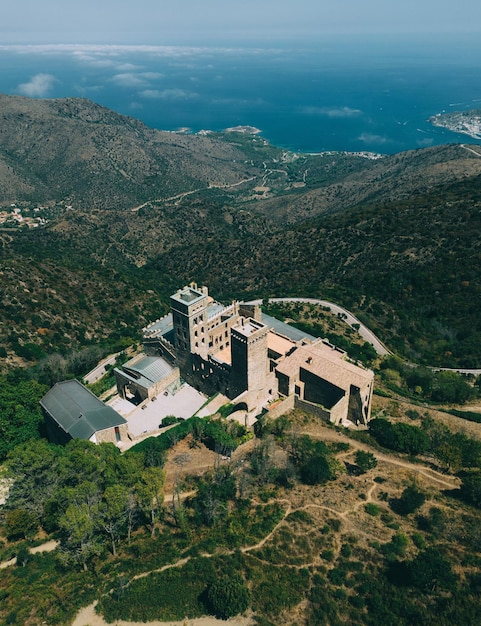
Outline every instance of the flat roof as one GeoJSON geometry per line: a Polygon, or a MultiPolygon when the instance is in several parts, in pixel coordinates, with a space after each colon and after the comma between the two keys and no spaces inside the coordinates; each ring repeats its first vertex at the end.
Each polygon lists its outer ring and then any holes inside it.
{"type": "Polygon", "coordinates": [[[191,287],[185,287],[171,296],[172,299],[176,300],[185,304],[190,304],[202,298],[206,297],[204,293],[198,290],[191,287]]]}
{"type": "Polygon", "coordinates": [[[232,358],[230,346],[228,346],[221,350],[220,349],[215,352],[211,353],[211,356],[218,361],[222,362],[226,364],[231,365],[232,363],[232,358]]]}
{"type": "Polygon", "coordinates": [[[171,312],[162,318],[150,324],[145,328],[143,330],[144,336],[149,337],[154,337],[160,335],[165,336],[169,331],[173,330],[173,317],[171,312]]]}
{"type": "Polygon", "coordinates": [[[248,337],[262,329],[268,330],[263,322],[259,322],[255,320],[250,318],[246,319],[241,318],[232,329],[241,334],[248,337]]]}
{"type": "Polygon", "coordinates": [[[224,311],[226,307],[220,303],[214,302],[207,307],[207,313],[208,319],[216,316],[224,311]]]}
{"type": "Polygon", "coordinates": [[[287,354],[292,348],[296,346],[295,342],[289,339],[284,336],[278,334],[271,330],[268,335],[268,349],[269,349],[278,354],[283,355],[287,354]]]}
{"type": "Polygon", "coordinates": [[[110,401],[111,406],[126,417],[129,432],[135,437],[147,433],[159,434],[166,431],[158,428],[163,418],[169,415],[173,415],[186,419],[192,417],[205,403],[208,397],[184,383],[174,394],[170,393],[159,395],[155,401],[150,401],[138,406],[133,405],[132,403],[117,396],[110,401]]]}

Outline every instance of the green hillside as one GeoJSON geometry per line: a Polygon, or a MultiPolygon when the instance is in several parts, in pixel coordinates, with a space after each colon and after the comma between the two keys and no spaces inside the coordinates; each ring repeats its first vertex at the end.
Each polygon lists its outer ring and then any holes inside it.
{"type": "Polygon", "coordinates": [[[0,203],[8,212],[12,203],[25,215],[46,215],[44,222],[36,229],[17,223],[0,225],[0,283],[2,303],[0,310],[0,344],[5,366],[33,362],[44,354],[75,349],[86,344],[110,344],[124,337],[135,337],[138,329],[164,312],[169,294],[181,284],[191,280],[207,284],[217,299],[276,296],[318,296],[348,306],[376,331],[392,350],[415,361],[450,366],[480,366],[480,243],[481,151],[476,147],[444,146],[373,159],[345,153],[329,153],[315,156],[291,154],[271,146],[260,137],[238,133],[203,136],[162,133],[85,100],[35,100],[0,95],[5,114],[0,122],[0,203]],[[35,214],[33,209],[40,201],[49,208],[35,214]]]}

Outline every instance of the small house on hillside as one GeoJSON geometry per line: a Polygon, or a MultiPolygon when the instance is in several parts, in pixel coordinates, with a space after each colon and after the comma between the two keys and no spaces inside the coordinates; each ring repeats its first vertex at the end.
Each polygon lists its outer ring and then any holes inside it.
{"type": "Polygon", "coordinates": [[[117,443],[128,438],[127,421],[111,407],[107,406],[101,401],[89,390],[75,379],[56,383],[40,401],[43,413],[49,440],[53,443],[64,444],[72,439],[77,438],[88,440],[94,443],[108,442],[117,443]]]}

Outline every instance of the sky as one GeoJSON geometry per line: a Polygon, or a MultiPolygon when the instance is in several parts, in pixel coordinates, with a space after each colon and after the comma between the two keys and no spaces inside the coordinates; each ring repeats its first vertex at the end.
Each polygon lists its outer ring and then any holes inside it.
{"type": "Polygon", "coordinates": [[[358,35],[439,33],[454,34],[481,32],[481,0],[370,0],[170,0],[86,0],[71,2],[64,0],[2,0],[0,8],[0,44],[77,43],[168,44],[198,42],[265,40],[308,38],[332,34],[354,34],[358,35]]]}

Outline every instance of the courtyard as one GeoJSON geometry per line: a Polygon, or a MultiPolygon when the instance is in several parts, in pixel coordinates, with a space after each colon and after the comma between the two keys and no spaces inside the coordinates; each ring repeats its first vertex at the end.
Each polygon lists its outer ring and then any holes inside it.
{"type": "Polygon", "coordinates": [[[208,400],[207,396],[199,392],[185,382],[175,393],[165,392],[157,397],[143,402],[137,406],[128,400],[116,396],[107,404],[127,420],[129,433],[135,438],[145,434],[159,432],[159,427],[164,417],[172,415],[179,418],[187,419],[196,413],[208,400]]]}

